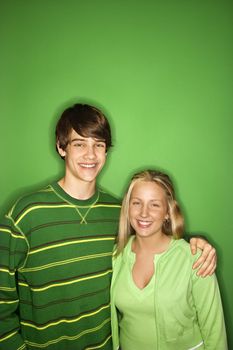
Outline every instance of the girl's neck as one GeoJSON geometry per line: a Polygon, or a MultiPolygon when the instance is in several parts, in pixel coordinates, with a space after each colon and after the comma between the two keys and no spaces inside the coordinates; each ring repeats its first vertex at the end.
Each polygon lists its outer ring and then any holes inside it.
{"type": "Polygon", "coordinates": [[[169,235],[162,234],[158,237],[155,236],[151,237],[140,237],[136,234],[135,238],[132,243],[132,251],[136,253],[155,254],[160,254],[168,249],[168,247],[172,238],[172,236],[167,236],[169,235]]]}

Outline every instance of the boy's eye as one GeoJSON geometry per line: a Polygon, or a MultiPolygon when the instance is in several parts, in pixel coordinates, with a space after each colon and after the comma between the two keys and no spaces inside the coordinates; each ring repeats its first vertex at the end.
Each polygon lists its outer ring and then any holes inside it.
{"type": "Polygon", "coordinates": [[[97,142],[96,147],[101,148],[103,148],[104,147],[105,149],[105,143],[98,143],[97,142]]]}
{"type": "Polygon", "coordinates": [[[74,143],[75,148],[76,147],[81,147],[85,145],[82,143],[74,143]]]}

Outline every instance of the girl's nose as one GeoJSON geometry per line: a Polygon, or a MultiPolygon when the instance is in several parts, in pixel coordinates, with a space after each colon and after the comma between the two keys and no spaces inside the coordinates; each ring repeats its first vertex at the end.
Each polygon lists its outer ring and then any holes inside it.
{"type": "Polygon", "coordinates": [[[143,204],[141,207],[141,213],[140,213],[142,217],[146,217],[148,214],[148,208],[146,204],[143,204]]]}

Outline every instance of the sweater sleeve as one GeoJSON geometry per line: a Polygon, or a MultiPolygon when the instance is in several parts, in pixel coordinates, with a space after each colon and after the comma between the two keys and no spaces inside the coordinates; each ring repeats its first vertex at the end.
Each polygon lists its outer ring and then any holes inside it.
{"type": "Polygon", "coordinates": [[[21,350],[26,349],[26,346],[21,335],[20,322],[18,310],[19,304],[19,300],[17,290],[17,270],[23,265],[27,255],[27,244],[26,239],[20,230],[15,225],[13,220],[10,216],[6,216],[2,221],[0,225],[0,350],[21,350]]]}
{"type": "Polygon", "coordinates": [[[215,275],[209,276],[204,278],[198,277],[194,270],[193,275],[193,296],[197,312],[198,320],[204,343],[205,349],[208,350],[218,349],[219,350],[228,350],[227,343],[225,325],[222,305],[220,293],[218,283],[215,275]]]}

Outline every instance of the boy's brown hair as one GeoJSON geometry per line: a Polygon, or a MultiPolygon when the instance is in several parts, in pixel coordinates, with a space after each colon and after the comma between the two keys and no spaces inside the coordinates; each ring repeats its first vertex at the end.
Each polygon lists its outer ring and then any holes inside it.
{"type": "Polygon", "coordinates": [[[66,109],[62,114],[57,124],[56,129],[56,143],[61,149],[65,150],[70,140],[69,137],[73,128],[81,137],[91,137],[100,140],[104,141],[106,145],[106,151],[112,146],[111,129],[108,121],[105,115],[97,108],[90,105],[78,103],[66,109]]]}

